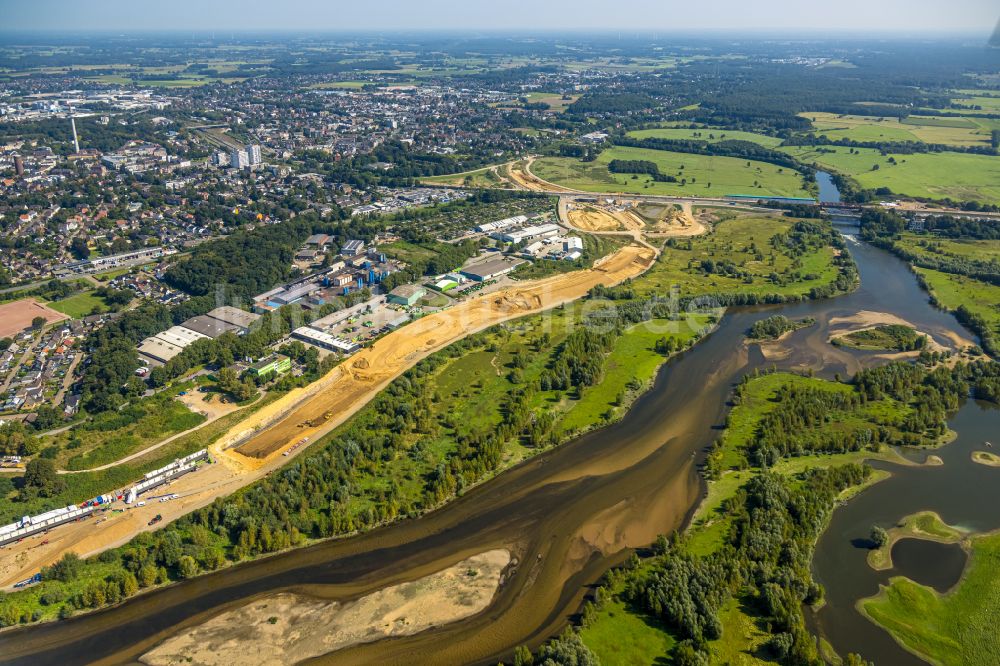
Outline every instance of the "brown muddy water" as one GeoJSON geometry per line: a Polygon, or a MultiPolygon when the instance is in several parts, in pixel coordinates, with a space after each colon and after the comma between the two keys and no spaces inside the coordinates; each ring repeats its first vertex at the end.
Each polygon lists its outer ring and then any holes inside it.
{"type": "MultiPolygon", "coordinates": [[[[130,663],[166,638],[256,598],[279,592],[295,592],[318,598],[346,600],[439,571],[479,552],[506,547],[519,559],[485,613],[412,636],[379,641],[335,652],[314,661],[341,664],[495,664],[520,644],[537,645],[563,628],[602,573],[624,561],[631,552],[682,526],[705,491],[696,469],[706,450],[718,436],[733,384],[757,367],[770,367],[758,348],[744,345],[744,333],[755,320],[779,312],[791,317],[814,317],[818,324],[795,332],[787,340],[788,353],[775,364],[780,368],[814,368],[820,376],[847,375],[875,359],[867,353],[833,347],[827,343],[829,320],[863,311],[888,312],[907,320],[945,344],[954,333],[967,336],[950,316],[933,309],[904,264],[883,251],[852,241],[849,245],[861,272],[862,286],[854,294],[827,301],[730,310],[713,334],[663,367],[650,391],[637,401],[621,422],[577,439],[526,462],[422,518],[405,521],[352,538],[326,542],[214,573],[137,597],[117,607],[55,623],[0,633],[0,662],[38,666],[90,663],[130,663]]],[[[843,518],[902,476],[877,486],[836,514],[834,528],[822,541],[815,571],[827,588],[833,611],[821,613],[817,625],[837,648],[857,649],[851,635],[830,631],[830,622],[864,623],[862,616],[841,611],[842,578],[868,580],[864,563],[828,562],[834,553],[856,554],[849,540],[868,533],[873,521],[889,522],[918,509],[933,508],[934,486],[924,486],[913,508],[895,516],[904,500],[868,508],[860,533],[854,521],[843,518]]],[[[947,464],[925,474],[951,473],[953,445],[940,452],[947,464]]],[[[944,520],[968,520],[963,514],[941,510],[944,520]]],[[[979,471],[1000,474],[1000,470],[968,463],[979,471]]],[[[860,582],[856,589],[866,594],[874,592],[860,582]]],[[[897,647],[894,656],[908,655],[897,647]]]]}

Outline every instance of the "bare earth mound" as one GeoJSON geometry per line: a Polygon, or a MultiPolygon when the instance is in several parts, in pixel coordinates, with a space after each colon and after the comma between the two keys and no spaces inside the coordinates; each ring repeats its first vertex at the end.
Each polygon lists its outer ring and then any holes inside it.
{"type": "Polygon", "coordinates": [[[494,550],[469,558],[446,570],[418,580],[390,587],[346,603],[324,601],[290,593],[270,595],[223,614],[166,641],[141,657],[140,661],[153,666],[184,664],[223,666],[243,664],[284,666],[350,646],[394,636],[411,635],[432,627],[457,621],[485,610],[502,581],[502,572],[511,560],[507,550],[494,550]]]}

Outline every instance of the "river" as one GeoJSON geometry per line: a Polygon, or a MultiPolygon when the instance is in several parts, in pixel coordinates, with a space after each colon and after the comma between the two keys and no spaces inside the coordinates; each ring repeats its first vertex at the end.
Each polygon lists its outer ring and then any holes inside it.
{"type": "MultiPolygon", "coordinates": [[[[351,538],[329,541],[227,569],[138,596],[117,607],[63,621],[0,633],[0,658],[4,663],[61,666],[82,663],[129,663],[166,638],[248,601],[284,590],[319,598],[349,600],[387,586],[437,572],[479,552],[508,547],[519,561],[485,613],[412,636],[385,640],[342,650],[316,660],[327,664],[418,664],[495,663],[519,644],[535,645],[561,630],[579,607],[586,592],[610,568],[624,562],[630,552],[683,525],[706,490],[696,468],[721,429],[733,385],[746,373],[771,364],[756,346],[744,345],[744,333],[758,318],[779,312],[791,317],[814,317],[817,325],[794,332],[787,342],[793,353],[776,364],[781,368],[812,368],[821,376],[845,375],[875,361],[872,354],[833,347],[827,341],[830,321],[863,310],[894,313],[943,343],[956,334],[966,335],[952,317],[930,307],[926,297],[902,261],[856,240],[850,220],[839,220],[863,281],[857,292],[833,300],[730,310],[713,334],[662,367],[651,390],[637,401],[622,421],[542,454],[476,488],[437,511],[351,538]]],[[[817,574],[827,585],[830,612],[821,613],[817,624],[840,650],[851,639],[829,630],[827,620],[842,608],[837,580],[868,575],[861,567],[823,564],[858,532],[851,519],[878,491],[909,476],[899,475],[867,492],[836,515],[817,556],[817,574]]],[[[912,474],[954,473],[948,463],[937,472],[916,468],[912,474]]],[[[875,518],[860,512],[865,535],[875,518]]],[[[927,505],[931,494],[926,486],[919,497],[927,505]]],[[[953,427],[964,428],[962,411],[953,427]]],[[[942,510],[946,521],[956,515],[942,510]]]]}

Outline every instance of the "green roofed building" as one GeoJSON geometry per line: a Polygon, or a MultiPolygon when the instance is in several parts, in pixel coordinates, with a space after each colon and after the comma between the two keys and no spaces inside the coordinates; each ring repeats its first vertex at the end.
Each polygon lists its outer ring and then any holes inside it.
{"type": "Polygon", "coordinates": [[[254,376],[259,377],[271,374],[279,375],[289,371],[292,367],[290,358],[280,354],[272,354],[249,367],[249,370],[254,376]]]}

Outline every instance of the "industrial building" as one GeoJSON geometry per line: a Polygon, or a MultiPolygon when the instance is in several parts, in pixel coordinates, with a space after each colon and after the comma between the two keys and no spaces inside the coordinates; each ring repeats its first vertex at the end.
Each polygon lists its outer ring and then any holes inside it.
{"type": "Polygon", "coordinates": [[[196,332],[210,338],[216,338],[226,332],[235,332],[239,331],[239,327],[220,320],[207,315],[199,315],[183,322],[182,327],[196,332]]]}
{"type": "Polygon", "coordinates": [[[357,343],[351,342],[307,326],[295,329],[292,333],[292,337],[312,345],[332,351],[348,354],[356,352],[361,347],[357,343]]]}
{"type": "Polygon", "coordinates": [[[526,262],[522,260],[503,257],[497,257],[465,267],[461,270],[461,274],[471,280],[481,282],[496,278],[511,272],[518,266],[526,262]]]}
{"type": "Polygon", "coordinates": [[[243,333],[247,332],[252,325],[260,319],[260,315],[256,314],[231,306],[220,306],[207,313],[210,316],[221,321],[232,324],[241,328],[243,333]]]}
{"type": "Polygon", "coordinates": [[[392,290],[386,299],[391,303],[408,306],[412,306],[426,294],[426,289],[415,285],[402,285],[392,290]]]}
{"type": "Polygon", "coordinates": [[[344,245],[340,252],[342,256],[349,257],[357,256],[363,254],[365,251],[365,245],[364,241],[358,240],[349,240],[344,245]]]}
{"type": "Polygon", "coordinates": [[[158,334],[153,337],[182,348],[187,346],[199,339],[209,339],[209,336],[197,332],[180,326],[174,326],[158,334]]]}
{"type": "Polygon", "coordinates": [[[504,242],[515,243],[519,243],[523,241],[549,237],[559,234],[560,228],[558,225],[549,223],[501,233],[494,233],[493,236],[504,242]]]}
{"type": "Polygon", "coordinates": [[[524,224],[528,221],[528,217],[524,215],[515,216],[492,222],[482,224],[475,227],[476,231],[484,233],[499,231],[510,227],[524,224]]]}
{"type": "Polygon", "coordinates": [[[265,376],[271,374],[279,375],[291,370],[292,366],[290,357],[280,354],[271,354],[250,366],[249,372],[257,377],[265,376]]]}
{"type": "Polygon", "coordinates": [[[138,352],[140,356],[157,363],[165,363],[172,359],[183,351],[183,347],[172,344],[155,337],[145,338],[138,348],[138,352]]]}
{"type": "Polygon", "coordinates": [[[182,323],[154,336],[144,339],[137,349],[140,356],[156,364],[162,364],[177,356],[186,347],[198,339],[214,339],[227,332],[232,332],[238,335],[244,335],[253,323],[259,319],[260,315],[243,311],[231,306],[221,306],[205,314],[190,318],[182,323]]]}

